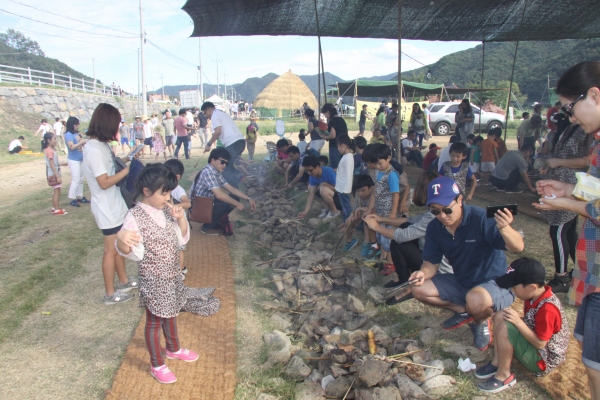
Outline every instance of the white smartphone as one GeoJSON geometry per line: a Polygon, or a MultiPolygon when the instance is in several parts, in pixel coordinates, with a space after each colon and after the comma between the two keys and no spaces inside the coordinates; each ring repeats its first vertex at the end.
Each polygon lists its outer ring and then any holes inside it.
{"type": "Polygon", "coordinates": [[[134,158],[137,153],[143,149],[144,145],[142,144],[139,145],[129,153],[128,157],[130,161],[134,158]]]}

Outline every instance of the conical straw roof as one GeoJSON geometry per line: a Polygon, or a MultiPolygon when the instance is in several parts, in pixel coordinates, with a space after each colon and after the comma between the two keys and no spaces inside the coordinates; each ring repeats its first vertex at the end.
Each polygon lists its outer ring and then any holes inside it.
{"type": "Polygon", "coordinates": [[[290,70],[280,76],[270,83],[256,98],[254,102],[254,107],[281,110],[291,110],[300,108],[306,101],[311,109],[315,109],[318,107],[316,98],[303,81],[290,70]]]}

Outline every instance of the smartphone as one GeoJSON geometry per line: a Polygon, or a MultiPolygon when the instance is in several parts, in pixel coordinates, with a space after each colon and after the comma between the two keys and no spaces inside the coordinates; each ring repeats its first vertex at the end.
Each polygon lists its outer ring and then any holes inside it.
{"type": "Polygon", "coordinates": [[[141,144],[134,149],[130,152],[128,156],[129,160],[132,160],[138,152],[142,150],[144,146],[145,145],[141,144]]]}
{"type": "Polygon", "coordinates": [[[511,212],[513,216],[517,215],[518,211],[518,209],[517,204],[504,204],[506,205],[491,206],[487,206],[486,209],[487,218],[493,218],[497,212],[499,210],[503,210],[506,208],[511,212]]]}

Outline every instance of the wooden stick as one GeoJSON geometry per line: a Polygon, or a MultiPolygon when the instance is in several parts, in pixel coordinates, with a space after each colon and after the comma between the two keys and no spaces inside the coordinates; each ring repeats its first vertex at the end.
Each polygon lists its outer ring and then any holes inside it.
{"type": "Polygon", "coordinates": [[[290,309],[283,308],[266,304],[255,302],[252,303],[255,304],[265,307],[268,307],[279,310],[291,313],[300,314],[301,316],[304,312],[308,312],[306,310],[302,311],[298,311],[290,309]]]}
{"type": "Polygon", "coordinates": [[[438,367],[426,365],[416,363],[407,361],[394,360],[390,360],[391,362],[395,362],[404,364],[420,366],[424,368],[443,369],[442,367],[438,367]]]}
{"type": "Polygon", "coordinates": [[[355,377],[347,391],[344,396],[342,400],[345,400],[347,396],[354,384],[356,380],[356,377],[355,377]]]}

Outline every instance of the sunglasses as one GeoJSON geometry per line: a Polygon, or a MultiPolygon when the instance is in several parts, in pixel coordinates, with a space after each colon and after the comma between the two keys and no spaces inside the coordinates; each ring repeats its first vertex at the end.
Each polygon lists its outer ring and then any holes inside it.
{"type": "Polygon", "coordinates": [[[576,99],[572,102],[561,107],[561,111],[569,117],[573,117],[573,115],[572,111],[574,107],[575,104],[580,100],[586,97],[586,93],[585,93],[581,95],[576,99]]]}
{"type": "Polygon", "coordinates": [[[441,209],[431,208],[430,207],[430,212],[435,216],[437,216],[443,213],[446,215],[451,215],[453,212],[453,208],[458,204],[456,203],[451,207],[445,207],[441,209]]]}
{"type": "Polygon", "coordinates": [[[228,165],[229,163],[229,161],[221,159],[219,159],[221,165],[228,165]]]}

